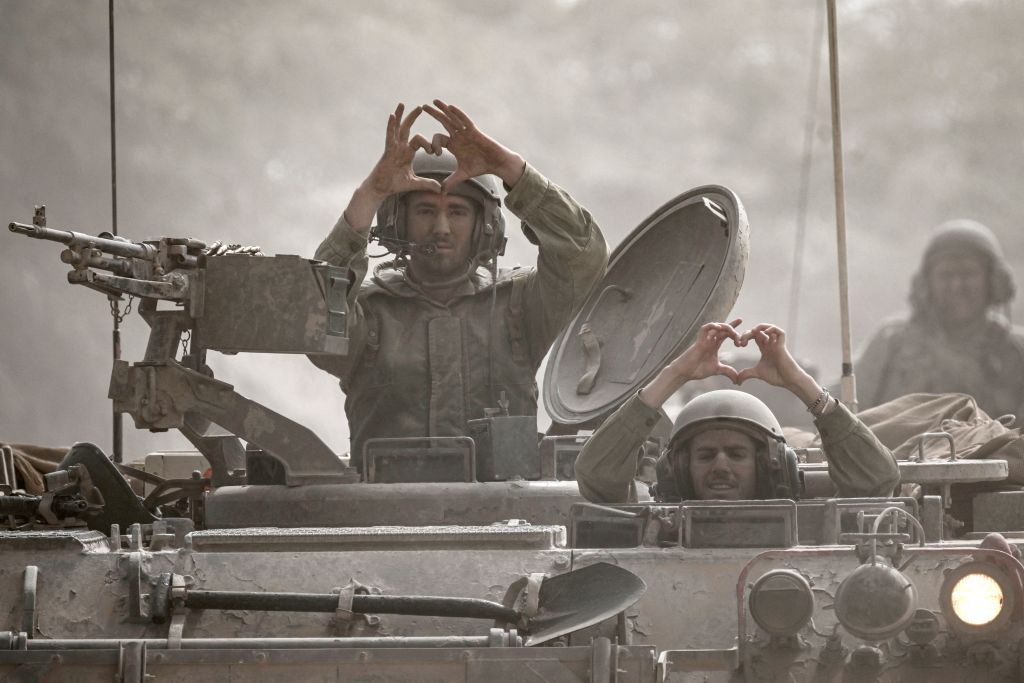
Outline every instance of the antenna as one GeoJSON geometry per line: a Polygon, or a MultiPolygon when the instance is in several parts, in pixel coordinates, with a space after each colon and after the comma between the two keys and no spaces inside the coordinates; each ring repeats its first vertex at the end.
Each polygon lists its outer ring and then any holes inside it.
{"type": "MultiPolygon", "coordinates": [[[[118,234],[117,207],[115,99],[115,58],[114,0],[108,0],[109,32],[109,68],[111,168],[112,233],[116,238],[118,234]]],[[[119,297],[109,296],[111,312],[113,318],[112,339],[112,349],[113,363],[121,359],[121,346],[120,323],[125,315],[120,312],[118,306],[119,297]]],[[[122,414],[112,409],[112,458],[115,463],[123,463],[123,431],[122,414]]]]}
{"type": "Polygon", "coordinates": [[[840,109],[836,15],[835,0],[827,0],[828,32],[833,150],[838,267],[841,326],[842,355],[841,400],[854,413],[857,409],[856,383],[853,369],[848,287],[847,250],[845,220],[845,208],[840,109]]]}

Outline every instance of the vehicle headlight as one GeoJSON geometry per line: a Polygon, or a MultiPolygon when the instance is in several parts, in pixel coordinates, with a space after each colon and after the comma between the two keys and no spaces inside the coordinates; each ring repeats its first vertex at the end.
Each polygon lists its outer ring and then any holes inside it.
{"type": "Polygon", "coordinates": [[[874,562],[863,564],[850,573],[841,583],[836,593],[835,604],[836,617],[845,629],[857,637],[874,642],[886,640],[901,632],[912,620],[916,610],[917,592],[915,587],[906,576],[892,566],[883,558],[875,558],[874,562]]]}
{"type": "Polygon", "coordinates": [[[777,569],[765,573],[752,586],[748,602],[750,614],[758,625],[767,633],[780,636],[796,634],[807,624],[813,613],[814,601],[809,582],[798,572],[786,569],[777,569]]]}
{"type": "Polygon", "coordinates": [[[940,595],[944,615],[952,628],[964,633],[994,631],[1004,626],[1011,616],[1013,589],[1006,573],[998,566],[987,562],[971,561],[949,572],[943,584],[940,595]]]}
{"type": "Polygon", "coordinates": [[[973,573],[961,578],[952,589],[951,596],[952,609],[958,618],[971,625],[980,626],[990,623],[998,616],[1002,609],[1004,598],[1003,592],[997,581],[987,574],[973,573]]]}

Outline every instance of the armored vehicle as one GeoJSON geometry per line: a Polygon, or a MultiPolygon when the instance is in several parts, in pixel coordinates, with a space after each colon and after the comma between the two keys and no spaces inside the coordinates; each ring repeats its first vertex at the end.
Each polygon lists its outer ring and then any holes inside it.
{"type": "Polygon", "coordinates": [[[42,210],[31,224],[11,223],[14,232],[64,243],[70,281],[116,296],[135,295],[152,334],[142,361],[115,363],[108,396],[142,429],[179,429],[196,447],[195,455],[151,457],[146,470],[115,464],[92,444],[75,445],[36,497],[16,490],[12,450],[4,450],[0,574],[0,672],[11,681],[281,680],[406,681],[896,681],[1020,680],[1024,670],[1021,565],[1005,537],[980,533],[1022,527],[1018,491],[979,494],[967,535],[951,540],[947,522],[953,484],[1004,480],[1008,466],[999,460],[900,463],[903,482],[921,484],[924,495],[881,499],[835,499],[812,453],[787,451],[790,482],[800,499],[599,506],[581,500],[571,471],[585,434],[683,347],[703,322],[725,318],[739,290],[747,258],[747,220],[738,197],[723,187],[707,186],[685,193],[654,212],[612,255],[608,275],[552,348],[543,394],[556,428],[538,444],[535,418],[497,415],[473,422],[466,437],[370,440],[362,453],[340,458],[306,428],[245,398],[209,373],[206,351],[324,354],[346,352],[346,271],[295,256],[213,255],[200,240],[167,238],[142,243],[47,228],[42,210]],[[199,464],[194,475],[162,479],[151,465],[176,458],[199,464]],[[126,479],[141,480],[146,496],[139,498],[126,479]]]}

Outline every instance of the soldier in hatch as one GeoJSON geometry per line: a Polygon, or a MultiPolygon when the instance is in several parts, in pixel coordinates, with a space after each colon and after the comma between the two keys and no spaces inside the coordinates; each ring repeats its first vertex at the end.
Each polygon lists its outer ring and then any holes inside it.
{"type": "MultiPolygon", "coordinates": [[[[841,496],[890,496],[899,482],[899,470],[892,454],[857,417],[847,410],[796,363],[786,348],[784,330],[764,323],[741,335],[735,330],[738,320],[731,323],[709,323],[702,328],[697,340],[606,420],[585,445],[576,461],[575,472],[582,496],[595,503],[619,504],[637,500],[634,481],[638,449],[658,419],[658,408],[687,382],[722,374],[737,384],[755,378],[789,390],[807,406],[821,435],[830,475],[841,496]],[[762,353],[756,366],[739,371],[719,361],[719,348],[728,338],[741,347],[753,340],[762,353]]],[[[732,390],[716,390],[687,402],[675,422],[671,439],[659,463],[655,496],[657,500],[763,499],[795,496],[795,474],[786,475],[793,458],[787,456],[781,427],[767,406],[751,395],[732,390]]]]}
{"type": "Polygon", "coordinates": [[[484,134],[462,110],[436,99],[433,106],[418,107],[406,115],[401,104],[389,118],[384,154],[354,194],[338,222],[316,252],[316,258],[350,268],[355,278],[349,292],[351,350],[345,358],[311,358],[315,364],[340,378],[350,430],[353,462],[360,465],[364,441],[373,437],[465,436],[467,420],[485,417],[485,410],[496,409],[512,415],[536,415],[536,371],[548,348],[605,272],[608,246],[592,216],[566,193],[527,164],[522,157],[484,134]],[[498,270],[495,262],[504,249],[505,229],[496,182],[490,173],[502,180],[507,191],[506,206],[523,221],[523,232],[539,249],[537,268],[498,270]],[[397,258],[364,282],[368,265],[366,250],[374,215],[378,221],[373,233],[397,258]],[[421,135],[410,136],[412,127],[423,108],[446,129],[429,142],[421,135]]]}
{"type": "Polygon", "coordinates": [[[940,225],[928,243],[920,266],[912,281],[910,296],[911,317],[890,322],[877,331],[856,363],[860,405],[866,409],[903,395],[918,392],[935,393],[958,392],[972,395],[982,409],[995,418],[1006,414],[1024,415],[1024,332],[1010,324],[995,308],[1010,304],[1015,294],[1014,279],[997,238],[987,227],[975,221],[960,219],[940,225]]]}

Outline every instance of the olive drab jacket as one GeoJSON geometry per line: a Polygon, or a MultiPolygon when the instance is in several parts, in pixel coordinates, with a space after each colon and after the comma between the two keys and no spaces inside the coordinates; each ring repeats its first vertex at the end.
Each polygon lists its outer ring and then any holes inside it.
{"type": "Polygon", "coordinates": [[[316,258],[351,269],[354,281],[349,293],[349,354],[340,358],[310,357],[316,365],[340,378],[349,425],[353,465],[361,465],[365,440],[380,437],[460,436],[467,434],[466,421],[485,417],[485,411],[507,401],[509,415],[536,415],[537,406],[536,372],[551,343],[573,316],[604,273],[607,262],[607,244],[592,216],[567,193],[528,165],[524,174],[505,198],[506,206],[523,221],[524,233],[540,247],[536,268],[501,269],[495,283],[486,268],[473,273],[447,305],[434,301],[405,276],[404,269],[383,269],[364,283],[367,270],[367,238],[353,229],[343,216],[317,250],[316,258]]]}
{"type": "Polygon", "coordinates": [[[990,311],[984,321],[954,337],[946,333],[940,326],[920,317],[889,322],[876,332],[856,363],[861,408],[870,408],[910,393],[963,393],[973,396],[980,407],[994,417],[1006,415],[1024,416],[1024,331],[1009,324],[1004,318],[990,311]]]}
{"type": "Polygon", "coordinates": [[[938,226],[930,238],[918,268],[912,279],[909,300],[911,308],[909,316],[886,321],[870,340],[855,363],[858,381],[860,408],[870,408],[911,393],[963,393],[973,396],[981,408],[994,418],[1010,414],[1024,419],[1024,329],[1012,325],[998,310],[1012,303],[1016,289],[1013,272],[994,233],[984,225],[971,220],[957,219],[938,226]],[[934,258],[946,249],[979,254],[989,262],[988,306],[978,321],[955,330],[944,330],[933,302],[927,275],[934,258]]]}

